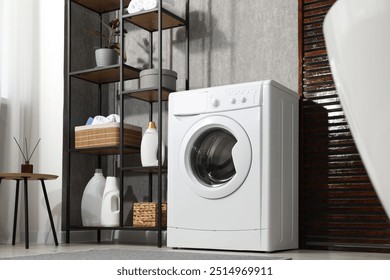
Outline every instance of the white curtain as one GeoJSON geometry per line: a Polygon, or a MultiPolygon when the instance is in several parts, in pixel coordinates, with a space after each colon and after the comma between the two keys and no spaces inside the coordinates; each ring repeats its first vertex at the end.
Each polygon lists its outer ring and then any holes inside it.
{"type": "Polygon", "coordinates": [[[34,124],[37,123],[37,116],[33,112],[38,111],[39,83],[39,10],[38,1],[24,0],[2,0],[1,3],[2,22],[1,27],[1,72],[1,94],[6,105],[6,124],[2,131],[2,142],[8,146],[4,149],[2,170],[7,169],[15,171],[19,170],[21,161],[20,153],[13,137],[23,143],[26,138],[29,143],[36,141],[37,136],[34,124]],[[6,160],[8,169],[4,165],[4,160],[6,160]]]}
{"type": "MultiPolygon", "coordinates": [[[[63,79],[63,41],[64,35],[63,26],[64,0],[0,0],[0,92],[1,96],[0,119],[0,172],[19,172],[21,164],[24,160],[14,139],[24,146],[27,138],[28,148],[30,153],[39,139],[42,139],[30,162],[34,167],[34,172],[40,172],[43,164],[47,174],[51,172],[50,167],[55,169],[52,173],[61,174],[62,121],[63,79]],[[53,20],[52,15],[57,15],[57,21],[53,20]],[[53,121],[58,128],[53,130],[53,121]],[[54,164],[50,161],[49,157],[53,158],[54,164]],[[57,57],[50,57],[53,53],[57,57]]],[[[2,181],[0,189],[0,243],[9,243],[12,230],[15,182],[2,181]]],[[[40,210],[44,205],[40,188],[32,186],[29,190],[30,212],[30,231],[36,231],[39,236],[41,222],[41,211],[45,215],[42,220],[48,223],[46,209],[40,210]]],[[[23,211],[19,211],[20,216],[18,228],[23,232],[23,211]]],[[[56,196],[60,195],[61,184],[59,184],[56,196]]],[[[23,207],[22,199],[20,206],[23,207]]]]}
{"type": "MultiPolygon", "coordinates": [[[[37,114],[33,114],[34,111],[40,111],[37,107],[39,84],[39,31],[38,27],[39,17],[38,1],[24,0],[2,0],[1,3],[1,63],[1,93],[3,101],[1,109],[2,120],[1,135],[1,161],[0,170],[4,172],[18,172],[23,159],[14,138],[19,142],[24,143],[25,139],[30,143],[37,140],[37,130],[35,126],[37,122],[37,114]]],[[[7,211],[1,213],[0,234],[7,237],[11,234],[10,227],[12,219],[13,204],[7,199],[7,202],[1,200],[2,208],[7,206],[7,211]]],[[[0,199],[12,197],[14,192],[14,186],[7,187],[7,182],[3,182],[0,191],[0,199]]]]}

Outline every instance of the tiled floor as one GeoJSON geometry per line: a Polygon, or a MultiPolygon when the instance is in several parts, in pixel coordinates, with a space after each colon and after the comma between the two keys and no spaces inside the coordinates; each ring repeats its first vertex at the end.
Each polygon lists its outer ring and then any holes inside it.
{"type": "MultiPolygon", "coordinates": [[[[61,244],[57,247],[52,245],[42,245],[30,244],[30,249],[26,250],[23,243],[21,243],[14,246],[10,245],[0,245],[0,258],[41,254],[60,252],[79,251],[93,249],[124,248],[130,248],[136,250],[149,250],[156,248],[153,246],[130,245],[118,244],[61,244]]],[[[265,254],[264,255],[288,257],[294,260],[390,260],[390,254],[384,253],[374,253],[354,252],[332,251],[304,250],[290,250],[292,251],[287,251],[265,254]]],[[[160,250],[172,250],[172,249],[164,247],[160,250]]],[[[231,252],[231,254],[241,254],[236,252],[231,252]]]]}

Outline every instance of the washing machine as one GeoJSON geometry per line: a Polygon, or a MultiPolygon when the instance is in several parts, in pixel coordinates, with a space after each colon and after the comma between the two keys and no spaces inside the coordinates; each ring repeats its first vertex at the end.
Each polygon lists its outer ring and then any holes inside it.
{"type": "Polygon", "coordinates": [[[190,248],[253,251],[262,251],[267,252],[298,248],[298,94],[272,80],[254,82],[171,93],[169,98],[168,121],[168,178],[167,211],[167,246],[175,248],[190,248]]]}

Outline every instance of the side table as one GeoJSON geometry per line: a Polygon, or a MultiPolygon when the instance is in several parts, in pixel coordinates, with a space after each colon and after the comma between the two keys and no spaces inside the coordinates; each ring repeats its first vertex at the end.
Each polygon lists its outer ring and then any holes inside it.
{"type": "Polygon", "coordinates": [[[29,230],[28,207],[28,181],[40,181],[42,188],[50,221],[52,231],[56,247],[58,246],[58,242],[53,220],[50,206],[46,190],[45,184],[45,180],[54,180],[59,177],[56,175],[45,174],[31,173],[0,173],[0,185],[2,180],[14,180],[16,183],[15,206],[14,211],[14,221],[13,226],[12,245],[15,245],[16,230],[17,222],[18,203],[19,199],[19,189],[20,181],[23,181],[24,183],[25,221],[25,248],[28,249],[29,247],[29,230]]]}

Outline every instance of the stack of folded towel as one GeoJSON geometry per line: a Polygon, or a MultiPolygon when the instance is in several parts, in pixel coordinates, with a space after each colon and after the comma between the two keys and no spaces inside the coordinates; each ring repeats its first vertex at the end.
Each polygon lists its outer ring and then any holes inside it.
{"type": "MultiPolygon", "coordinates": [[[[132,0],[128,6],[128,10],[129,14],[132,14],[157,8],[159,4],[159,0],[132,0]]],[[[174,6],[175,6],[174,0],[163,0],[163,7],[176,14],[176,15],[180,16],[178,12],[176,10],[174,6]]]]}
{"type": "Polygon", "coordinates": [[[120,116],[116,114],[112,114],[106,117],[100,115],[96,116],[93,118],[90,117],[87,122],[86,125],[93,125],[109,123],[119,123],[120,121],[120,116]]]}
{"type": "Polygon", "coordinates": [[[128,11],[130,15],[131,14],[139,12],[144,10],[143,7],[143,0],[132,0],[129,5],[128,7],[128,11]]]}

